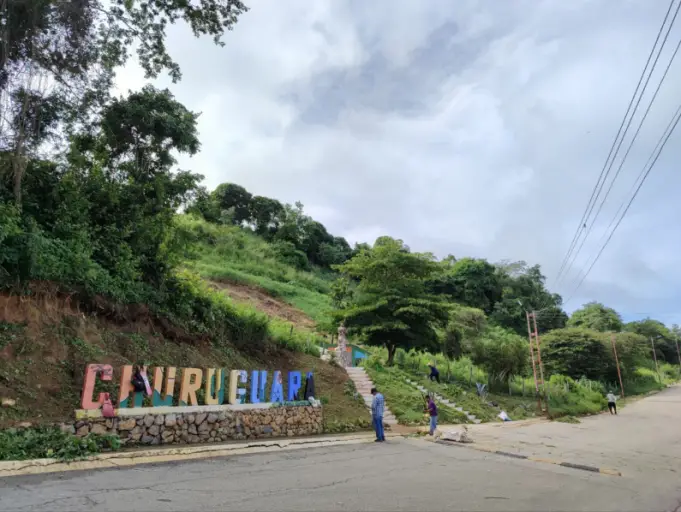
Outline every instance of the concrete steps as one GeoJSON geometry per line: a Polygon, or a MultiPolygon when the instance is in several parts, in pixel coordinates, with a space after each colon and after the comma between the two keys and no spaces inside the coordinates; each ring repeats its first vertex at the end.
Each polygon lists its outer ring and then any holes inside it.
{"type": "MultiPolygon", "coordinates": [[[[346,371],[353,382],[358,392],[364,401],[365,405],[370,409],[373,398],[371,394],[371,390],[374,386],[370,378],[362,367],[345,367],[346,371]]],[[[390,425],[396,425],[398,422],[395,416],[389,409],[386,402],[384,412],[384,423],[390,425]]]]}
{"type": "Polygon", "coordinates": [[[431,392],[426,388],[422,385],[415,381],[409,379],[405,379],[406,382],[411,385],[417,389],[422,393],[431,395],[436,401],[459,412],[464,414],[471,423],[478,424],[482,422],[474,415],[465,410],[464,409],[448,399],[443,397],[437,393],[431,392]]]}

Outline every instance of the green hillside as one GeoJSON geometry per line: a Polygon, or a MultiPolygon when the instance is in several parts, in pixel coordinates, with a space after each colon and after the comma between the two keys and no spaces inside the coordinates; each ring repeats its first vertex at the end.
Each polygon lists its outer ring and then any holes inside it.
{"type": "MultiPolygon", "coordinates": [[[[366,427],[367,415],[341,368],[320,361],[318,345],[344,323],[352,339],[372,349],[371,367],[387,387],[401,371],[422,379],[425,361],[435,361],[447,377],[442,392],[470,396],[470,407],[516,407],[503,399],[533,401],[526,312],[536,310],[548,388],[539,390],[550,398],[554,416],[595,412],[603,408],[603,394],[620,386],[610,338],[614,334],[626,394],[658,390],[679,377],[677,345],[681,330],[650,318],[625,324],[617,312],[600,303],[589,303],[569,317],[563,310],[562,297],[548,289],[540,267],[522,261],[491,262],[481,258],[413,252],[405,241],[384,236],[353,245],[305,213],[304,206],[254,194],[237,184],[223,183],[211,191],[202,186],[203,176],[177,167],[177,155],[194,155],[201,149],[196,114],[177,101],[170,90],[149,85],[116,98],[112,93],[113,77],[137,42],[147,49],[138,56],[150,79],[166,71],[175,80],[182,74],[166,50],[164,29],[169,19],[188,19],[187,6],[179,2],[144,15],[133,2],[129,21],[103,38],[92,32],[112,18],[119,6],[84,6],[83,19],[97,20],[87,27],[71,26],[79,17],[52,16],[39,33],[24,30],[22,14],[11,18],[9,30],[20,38],[16,47],[40,50],[10,53],[6,75],[0,83],[8,114],[0,144],[0,396],[8,405],[0,408],[1,425],[60,420],[76,407],[83,363],[93,360],[157,364],[311,368],[318,372],[329,431],[366,427]],[[55,79],[47,89],[39,87],[45,80],[24,81],[24,69],[55,79]],[[489,397],[477,397],[477,384],[485,384],[489,397]],[[655,360],[649,347],[654,339],[655,360]]],[[[190,7],[193,33],[219,38],[247,9],[238,1],[228,11],[211,9],[210,4],[190,7]]],[[[396,386],[397,410],[406,422],[416,421],[415,395],[396,386]]]]}

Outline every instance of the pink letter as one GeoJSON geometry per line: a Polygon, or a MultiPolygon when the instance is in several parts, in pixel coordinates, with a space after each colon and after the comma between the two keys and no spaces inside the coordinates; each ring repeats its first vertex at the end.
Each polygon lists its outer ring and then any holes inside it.
{"type": "Polygon", "coordinates": [[[81,405],[82,409],[88,410],[99,409],[104,402],[106,393],[100,393],[96,402],[92,400],[96,378],[98,373],[99,373],[101,381],[112,381],[113,369],[111,365],[105,364],[89,364],[86,368],[86,373],[82,392],[81,405]]]}

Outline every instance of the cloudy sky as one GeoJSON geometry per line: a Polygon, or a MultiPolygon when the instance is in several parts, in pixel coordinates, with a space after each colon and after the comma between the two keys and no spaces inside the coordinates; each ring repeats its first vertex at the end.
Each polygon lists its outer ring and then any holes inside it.
{"type": "MultiPolygon", "coordinates": [[[[158,80],[200,116],[201,153],[180,166],[205,175],[209,189],[225,181],[241,184],[251,192],[289,202],[300,200],[309,214],[351,242],[372,240],[385,234],[403,239],[414,250],[500,260],[523,260],[541,265],[551,288],[565,296],[568,311],[589,300],[600,300],[633,319],[651,315],[668,323],[681,322],[681,210],[680,191],[681,128],[674,134],[628,214],[602,256],[575,295],[579,273],[596,254],[606,230],[681,100],[681,57],[675,62],[590,236],[566,279],[555,285],[557,273],[603,165],[669,4],[668,0],[316,0],[245,0],[251,9],[225,38],[225,48],[213,47],[211,40],[196,40],[184,27],[174,27],[169,36],[169,48],[184,70],[181,84],[158,80]]],[[[681,34],[681,14],[631,129],[632,133],[681,34]]],[[[132,64],[119,76],[119,90],[137,89],[145,83],[141,71],[132,64]]]]}

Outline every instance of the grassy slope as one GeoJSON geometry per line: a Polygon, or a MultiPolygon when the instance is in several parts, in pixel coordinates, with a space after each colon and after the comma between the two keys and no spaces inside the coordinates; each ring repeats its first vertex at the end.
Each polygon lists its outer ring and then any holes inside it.
{"type": "Polygon", "coordinates": [[[194,251],[184,264],[209,281],[240,284],[267,292],[270,296],[281,299],[297,308],[318,323],[324,322],[331,307],[331,303],[328,293],[330,289],[330,277],[319,271],[306,272],[298,270],[277,259],[270,245],[259,237],[232,226],[219,226],[210,224],[191,216],[182,215],[177,217],[177,223],[190,239],[194,251]]]}
{"type": "MultiPolygon", "coordinates": [[[[326,403],[325,420],[332,430],[348,430],[368,425],[366,408],[347,391],[347,375],[341,369],[323,362],[317,357],[297,352],[292,352],[273,346],[265,353],[247,355],[229,346],[216,347],[206,342],[193,341],[180,333],[176,336],[148,317],[134,318],[122,323],[84,314],[64,296],[34,296],[29,299],[0,295],[0,398],[16,399],[16,407],[0,407],[0,427],[27,421],[35,423],[68,421],[73,419],[73,410],[79,407],[85,364],[93,362],[107,362],[117,366],[143,361],[151,365],[186,367],[221,367],[247,369],[313,370],[315,374],[318,397],[326,403]]],[[[115,384],[107,390],[115,393],[115,384]]]]}

